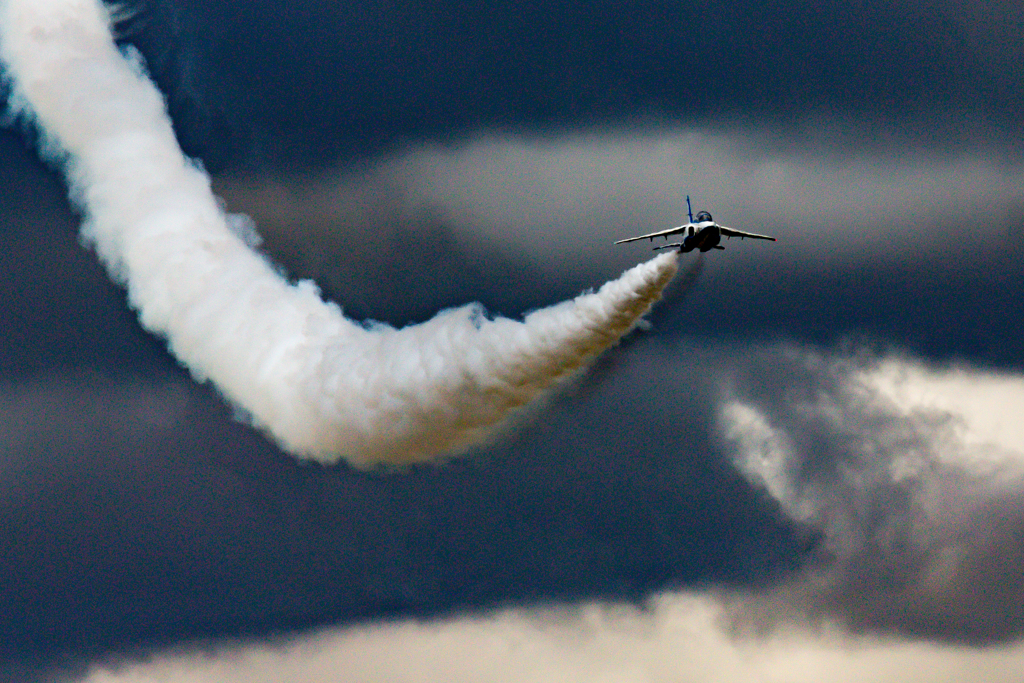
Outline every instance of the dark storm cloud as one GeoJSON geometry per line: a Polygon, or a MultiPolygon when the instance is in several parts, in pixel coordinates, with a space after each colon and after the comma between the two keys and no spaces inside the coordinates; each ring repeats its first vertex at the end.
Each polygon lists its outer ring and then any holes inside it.
{"type": "Polygon", "coordinates": [[[583,384],[512,441],[471,459],[387,475],[297,465],[246,427],[232,422],[214,398],[182,377],[129,380],[92,375],[64,376],[4,388],[3,409],[3,601],[9,608],[1,639],[6,666],[75,652],[95,656],[179,639],[267,632],[336,621],[470,609],[500,604],[603,596],[639,600],[653,589],[709,579],[745,585],[799,564],[812,537],[781,520],[773,504],[751,488],[707,440],[714,419],[703,383],[686,371],[690,385],[669,407],[659,406],[650,389],[664,377],[641,358],[628,352],[614,369],[626,382],[601,375],[583,384]],[[626,442],[650,445],[623,459],[626,442]]]}
{"type": "Polygon", "coordinates": [[[1021,8],[1009,1],[968,7],[941,0],[919,4],[715,3],[660,2],[622,3],[514,2],[470,8],[428,3],[306,3],[300,8],[262,2],[203,3],[163,0],[146,3],[141,18],[129,23],[123,33],[147,54],[158,82],[168,91],[181,138],[213,167],[253,160],[304,167],[380,153],[407,139],[445,138],[479,128],[541,129],[651,119],[716,125],[722,120],[773,121],[782,128],[811,116],[863,125],[879,141],[901,128],[928,144],[995,134],[1009,142],[1016,136],[1023,97],[1021,8]],[[255,147],[243,142],[251,133],[255,147]]]}

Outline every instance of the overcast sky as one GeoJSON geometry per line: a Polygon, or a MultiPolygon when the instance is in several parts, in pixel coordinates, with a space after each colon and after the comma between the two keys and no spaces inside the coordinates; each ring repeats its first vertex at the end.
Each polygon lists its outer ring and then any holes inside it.
{"type": "Polygon", "coordinates": [[[245,424],[208,384],[197,384],[141,326],[93,254],[78,243],[78,223],[60,176],[40,163],[20,128],[0,130],[0,289],[0,605],[0,673],[16,680],[162,681],[337,680],[686,680],[692,678],[838,681],[851,672],[903,681],[908,670],[1018,681],[1024,616],[1024,480],[1022,296],[1024,292],[1024,10],[1014,1],[822,6],[818,3],[519,2],[455,8],[451,4],[152,0],[118,26],[121,38],[139,48],[167,100],[181,145],[208,168],[228,210],[254,219],[266,253],[295,278],[313,278],[352,318],[404,325],[471,301],[513,318],[598,286],[651,255],[648,244],[611,245],[614,240],[683,223],[687,197],[726,226],[778,236],[778,243],[730,240],[725,251],[682,258],[679,278],[640,330],[498,442],[446,463],[372,472],[299,462],[245,424]]]}

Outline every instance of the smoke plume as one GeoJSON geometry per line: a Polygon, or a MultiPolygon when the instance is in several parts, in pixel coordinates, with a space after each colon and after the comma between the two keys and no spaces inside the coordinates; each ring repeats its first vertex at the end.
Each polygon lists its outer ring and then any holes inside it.
{"type": "Polygon", "coordinates": [[[446,311],[426,323],[399,330],[347,320],[337,305],[323,301],[315,283],[288,283],[226,216],[211,188],[208,176],[180,151],[161,95],[147,77],[139,55],[118,50],[111,37],[109,12],[96,0],[6,0],[2,6],[0,55],[12,86],[11,105],[17,114],[39,126],[42,154],[62,161],[73,198],[87,216],[81,231],[113,276],[127,288],[129,300],[147,329],[168,339],[170,348],[199,381],[212,380],[221,392],[292,453],[329,462],[343,457],[355,464],[413,461],[464,448],[479,440],[509,415],[616,343],[651,306],[676,271],[676,255],[666,254],[635,267],[594,293],[527,315],[523,322],[488,318],[479,305],[446,311]]]}

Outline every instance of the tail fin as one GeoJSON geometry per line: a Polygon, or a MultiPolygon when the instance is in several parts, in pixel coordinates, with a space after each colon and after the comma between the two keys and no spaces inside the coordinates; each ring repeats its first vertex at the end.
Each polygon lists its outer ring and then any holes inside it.
{"type": "Polygon", "coordinates": [[[688,210],[689,222],[692,223],[694,222],[690,201],[690,198],[688,194],[687,197],[687,204],[688,210]]]}

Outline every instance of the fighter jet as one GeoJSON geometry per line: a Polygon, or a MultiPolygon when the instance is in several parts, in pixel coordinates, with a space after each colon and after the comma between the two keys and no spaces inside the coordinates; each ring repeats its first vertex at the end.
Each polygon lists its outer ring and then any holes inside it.
{"type": "Polygon", "coordinates": [[[616,241],[616,245],[646,239],[652,240],[657,237],[662,237],[666,239],[671,235],[681,234],[683,238],[681,242],[656,246],[654,250],[677,248],[681,252],[689,252],[697,248],[700,252],[706,252],[712,249],[724,250],[724,246],[719,245],[722,234],[729,238],[734,237],[760,239],[776,241],[774,237],[741,231],[723,226],[714,221],[710,213],[706,211],[700,211],[694,219],[690,203],[690,197],[687,195],[687,202],[689,222],[680,226],[648,234],[616,241]]]}

